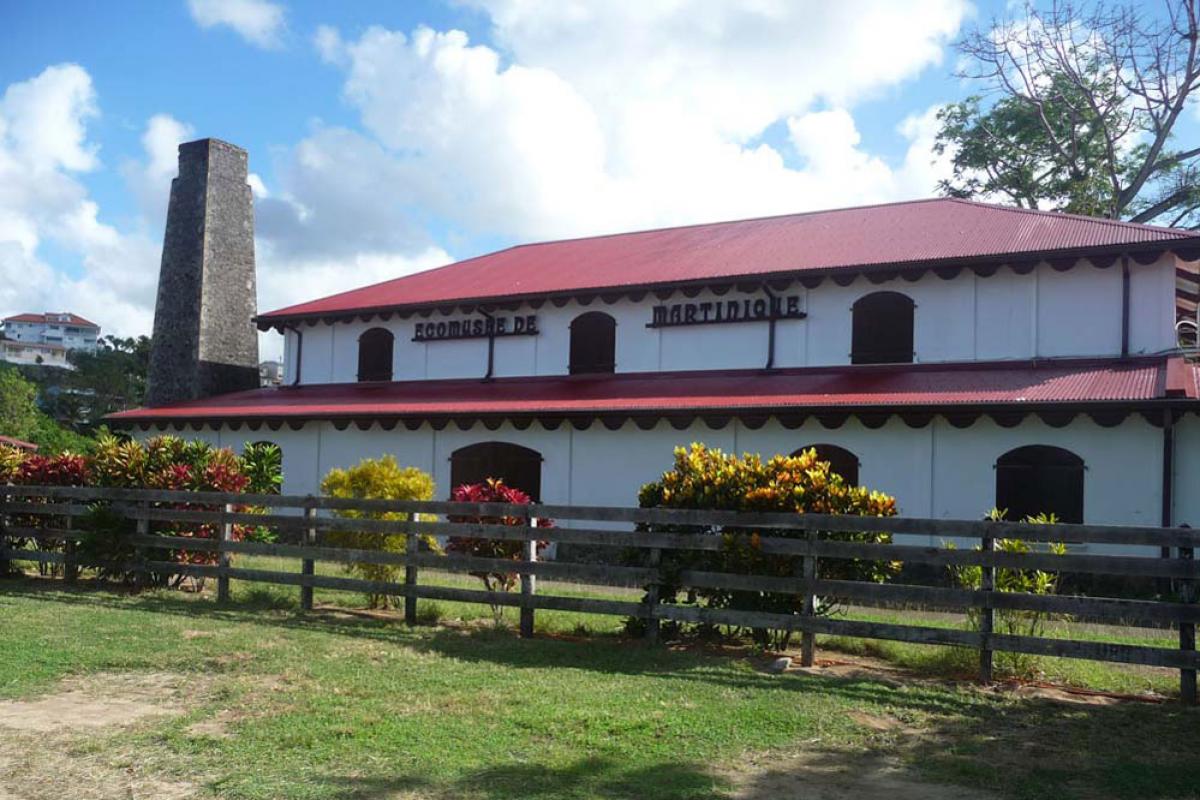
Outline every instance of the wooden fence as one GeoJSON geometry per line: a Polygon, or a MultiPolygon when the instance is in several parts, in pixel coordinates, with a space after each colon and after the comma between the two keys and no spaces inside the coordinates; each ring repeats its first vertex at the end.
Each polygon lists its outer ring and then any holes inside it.
{"type": "Polygon", "coordinates": [[[403,596],[406,621],[414,623],[418,598],[519,607],[521,635],[532,636],[537,608],[641,618],[654,639],[663,620],[800,632],[802,664],[812,664],[815,634],[967,647],[979,650],[980,681],[991,681],[994,651],[1141,664],[1179,669],[1182,701],[1196,703],[1196,624],[1200,617],[1194,585],[1200,573],[1194,554],[1200,533],[1191,529],[1073,525],[1031,525],[1005,522],[691,510],[397,501],[86,488],[0,486],[0,569],[8,559],[61,565],[68,581],[89,565],[77,558],[78,518],[102,503],[127,519],[133,531],[125,535],[137,555],[124,567],[142,576],[152,573],[216,578],[219,600],[228,600],[231,579],[297,586],[303,609],[311,609],[314,587],[403,596]],[[1001,592],[994,589],[997,568],[1153,578],[1175,584],[1179,602],[1001,592]],[[993,626],[997,609],[1079,616],[1120,625],[1175,626],[1180,636],[1178,649],[998,633],[993,626]],[[664,551],[720,551],[724,538],[713,533],[725,527],[757,530],[760,552],[798,558],[793,578],[688,570],[667,575],[660,565],[664,551]],[[819,562],[830,558],[938,565],[977,565],[983,570],[980,590],[898,583],[821,579],[819,562]],[[418,536],[409,536],[406,553],[351,549],[321,543],[330,531],[490,538],[524,542],[522,559],[515,561],[421,551],[418,536]],[[855,620],[820,614],[818,597],[832,597],[863,604],[908,604],[935,609],[978,612],[978,631],[855,620]],[[800,613],[790,615],[660,602],[659,587],[666,580],[683,587],[791,594],[802,598],[800,613]],[[644,566],[538,560],[536,541],[649,550],[644,566]],[[420,583],[420,574],[427,569],[466,573],[492,571],[520,574],[521,593],[493,592],[420,583]],[[572,582],[646,588],[641,602],[549,595],[536,592],[536,577],[572,582]],[[315,561],[403,565],[404,583],[315,574],[315,561]],[[878,531],[980,542],[978,549],[837,540],[832,533],[878,531]],[[1171,558],[1071,553],[1080,544],[1132,545],[1169,549],[1171,558]],[[230,558],[237,553],[300,559],[299,573],[237,567],[230,558]],[[1069,545],[1067,554],[1001,552],[994,543],[1000,538],[1069,545]],[[215,525],[219,535],[210,539],[164,535],[153,530],[171,522],[215,525]],[[233,541],[233,525],[269,526],[279,533],[278,542],[233,541]],[[333,511],[437,515],[434,521],[352,519],[331,515],[333,511]],[[635,531],[562,526],[564,522],[683,527],[690,532],[635,531]],[[211,552],[207,564],[183,564],[153,556],[167,549],[211,552]],[[444,521],[449,516],[503,516],[525,521],[515,526],[444,521]],[[535,528],[538,517],[556,519],[560,527],[535,528]],[[33,549],[13,547],[13,538],[34,542],[33,549]],[[257,514],[238,509],[247,505],[261,506],[257,514]],[[62,549],[47,550],[44,543],[58,542],[62,549]]]}

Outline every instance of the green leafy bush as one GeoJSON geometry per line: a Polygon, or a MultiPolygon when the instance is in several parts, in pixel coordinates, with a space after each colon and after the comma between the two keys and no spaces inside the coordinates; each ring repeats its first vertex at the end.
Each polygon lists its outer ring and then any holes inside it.
{"type": "MultiPolygon", "coordinates": [[[[739,511],[840,514],[879,517],[895,516],[895,498],[845,482],[811,449],[795,456],[777,455],[764,462],[759,455],[746,454],[740,457],[695,443],[689,449],[676,448],[673,467],[658,480],[641,487],[638,504],[644,508],[717,509],[739,511]]],[[[761,536],[801,538],[804,532],[731,527],[699,529],[693,526],[645,525],[643,530],[665,532],[700,532],[723,538],[719,551],[672,551],[663,553],[662,566],[667,575],[686,569],[779,577],[796,576],[800,557],[763,553],[759,544],[761,536]]],[[[684,587],[666,586],[661,599],[672,603],[682,590],[712,608],[791,614],[801,612],[804,598],[800,595],[684,587]]],[[[882,581],[899,571],[895,562],[832,559],[819,560],[818,578],[829,579],[882,581]]],[[[818,532],[817,538],[861,542],[890,542],[890,534],[871,532],[818,532]]],[[[781,630],[756,629],[751,632],[756,642],[779,649],[787,645],[791,633],[781,630]]],[[[827,613],[836,606],[836,598],[821,598],[820,610],[827,613]]]]}
{"type": "MultiPolygon", "coordinates": [[[[994,580],[995,591],[1044,595],[1057,594],[1060,574],[1051,571],[997,567],[994,580]]],[[[1044,633],[1046,623],[1053,617],[1046,612],[996,608],[993,612],[993,624],[996,631],[1003,634],[1039,637],[1044,633]]],[[[1027,676],[1037,671],[1038,658],[1031,654],[996,652],[996,665],[1002,670],[1016,675],[1027,676]]],[[[953,581],[962,589],[980,590],[983,582],[983,567],[978,565],[951,565],[949,569],[953,581]]],[[[1033,552],[1033,547],[1027,541],[1016,539],[996,539],[995,551],[1016,554],[1027,554],[1033,552]]],[[[1060,522],[1054,514],[1042,514],[1027,517],[1021,521],[1032,524],[1055,524],[1060,522]]],[[[982,609],[971,609],[968,613],[968,626],[977,632],[981,627],[982,609]]],[[[1061,543],[1049,543],[1044,546],[1049,554],[1059,555],[1066,554],[1066,545],[1061,543]]],[[[1008,511],[993,508],[985,517],[991,521],[1004,521],[1008,511]]]]}
{"type": "MultiPolygon", "coordinates": [[[[331,470],[322,481],[321,488],[325,495],[342,498],[405,500],[431,500],[434,493],[434,481],[430,475],[414,467],[400,467],[392,455],[376,459],[365,459],[352,468],[331,470]]],[[[352,531],[329,531],[324,539],[335,547],[403,553],[407,545],[407,534],[388,534],[352,531]]],[[[351,563],[346,568],[366,580],[394,582],[400,577],[403,566],[394,564],[351,563]]],[[[343,518],[410,521],[414,515],[400,512],[367,512],[354,510],[335,510],[335,515],[343,518]]],[[[366,593],[371,608],[387,607],[390,599],[384,594],[366,593]]],[[[431,536],[422,536],[421,540],[427,548],[437,550],[437,541],[431,536]]],[[[418,515],[418,519],[427,519],[427,515],[418,515]]]]}
{"type": "Polygon", "coordinates": [[[249,480],[247,492],[257,494],[279,494],[283,484],[282,461],[282,449],[277,445],[270,442],[245,443],[242,455],[243,472],[249,480]]]}
{"type": "MultiPolygon", "coordinates": [[[[140,443],[103,432],[87,454],[63,453],[49,457],[6,448],[0,451],[0,482],[27,485],[60,485],[244,493],[249,485],[242,460],[229,449],[218,449],[203,441],[187,441],[175,436],[159,436],[140,443]]],[[[127,568],[135,553],[127,538],[135,531],[135,522],[106,511],[106,502],[93,502],[93,512],[77,520],[76,526],[83,537],[80,561],[94,564],[98,577],[132,584],[136,575],[127,568]]],[[[216,523],[152,523],[150,533],[174,537],[212,539],[220,532],[216,523]]],[[[213,552],[174,547],[148,551],[147,559],[192,564],[214,564],[213,552]]],[[[148,585],[179,586],[185,578],[165,573],[148,575],[148,585]]],[[[220,510],[212,504],[155,502],[156,508],[184,508],[194,510],[220,510]]],[[[264,535],[253,526],[238,525],[231,529],[234,540],[264,535]]],[[[30,515],[28,527],[57,527],[56,517],[30,515]]],[[[234,505],[237,512],[250,510],[248,506],[234,505]]]]}

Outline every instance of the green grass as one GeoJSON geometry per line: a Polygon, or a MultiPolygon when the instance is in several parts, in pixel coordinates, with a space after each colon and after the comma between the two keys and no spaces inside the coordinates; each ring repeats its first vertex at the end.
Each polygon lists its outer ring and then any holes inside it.
{"type": "MultiPolygon", "coordinates": [[[[1020,798],[1197,797],[1199,713],[1173,705],[1065,706],[980,692],[968,686],[937,682],[762,673],[762,658],[648,646],[619,637],[619,618],[539,611],[540,637],[526,641],[492,625],[487,607],[443,602],[420,606],[439,626],[410,628],[391,620],[328,611],[300,614],[294,588],[234,582],[234,602],[221,606],[205,595],[160,591],[137,596],[91,588],[67,589],[52,580],[0,580],[0,698],[27,698],[49,692],[66,676],[145,671],[183,673],[196,687],[182,698],[184,717],[142,723],[127,731],[90,732],[65,749],[95,759],[129,763],[166,780],[186,780],[221,798],[657,798],[673,800],[726,796],[729,770],[753,756],[769,764],[785,753],[811,753],[851,769],[868,753],[894,754],[925,778],[1020,798]],[[224,719],[229,736],[195,734],[189,725],[224,719]],[[892,721],[896,729],[878,732],[860,724],[850,712],[892,721]]],[[[317,591],[317,603],[360,606],[356,594],[317,591]]],[[[888,657],[921,666],[914,649],[898,646],[888,657]]],[[[470,577],[437,576],[437,581],[470,587],[470,577]]],[[[256,558],[256,568],[282,567],[256,558]]]]}

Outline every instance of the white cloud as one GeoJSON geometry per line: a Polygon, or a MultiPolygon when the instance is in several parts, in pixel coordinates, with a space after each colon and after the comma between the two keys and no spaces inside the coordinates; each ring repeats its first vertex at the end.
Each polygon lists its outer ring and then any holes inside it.
{"type": "Polygon", "coordinates": [[[171,181],[177,173],[178,145],[194,138],[194,129],[189,125],[176,119],[169,114],[159,113],[150,118],[141,137],[144,158],[140,160],[130,160],[120,166],[127,185],[136,198],[148,231],[152,235],[160,235],[165,221],[171,181]]]}
{"type": "MultiPolygon", "coordinates": [[[[476,0],[493,18],[496,48],[471,43],[465,33],[419,28],[410,35],[374,26],[352,41],[331,28],[320,29],[314,41],[323,59],[345,71],[344,95],[359,111],[367,135],[345,144],[380,165],[381,174],[403,176],[409,203],[430,210],[466,231],[531,239],[792,211],[931,194],[933,186],[914,153],[897,165],[861,151],[852,105],[939,62],[946,39],[955,33],[966,11],[962,0],[841,4],[786,2],[731,3],[618,1],[596,4],[476,0]],[[761,136],[778,123],[790,133],[784,145],[763,143],[761,136]]],[[[921,132],[915,124],[897,132],[910,145],[921,132]]]]}
{"type": "Polygon", "coordinates": [[[69,309],[100,322],[109,332],[134,333],[148,329],[147,296],[153,294],[157,249],[149,240],[139,235],[126,236],[99,220],[98,209],[75,174],[99,168],[98,148],[87,139],[87,122],[98,114],[94,88],[87,72],[75,64],[51,66],[31,79],[9,85],[0,101],[0,313],[69,309]],[[42,259],[41,247],[50,241],[79,258],[78,273],[53,268],[42,259]]]}
{"type": "Polygon", "coordinates": [[[281,5],[263,0],[188,0],[188,7],[195,22],[205,29],[217,26],[228,26],[251,44],[268,49],[279,47],[285,24],[284,10],[281,5]]]}

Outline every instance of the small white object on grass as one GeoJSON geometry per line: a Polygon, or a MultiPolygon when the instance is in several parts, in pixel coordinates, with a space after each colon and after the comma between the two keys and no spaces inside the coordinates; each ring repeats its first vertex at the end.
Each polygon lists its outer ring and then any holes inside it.
{"type": "Polygon", "coordinates": [[[780,674],[788,670],[792,663],[792,658],[785,656],[784,657],[780,657],[771,662],[767,669],[767,671],[773,674],[780,674]]]}

